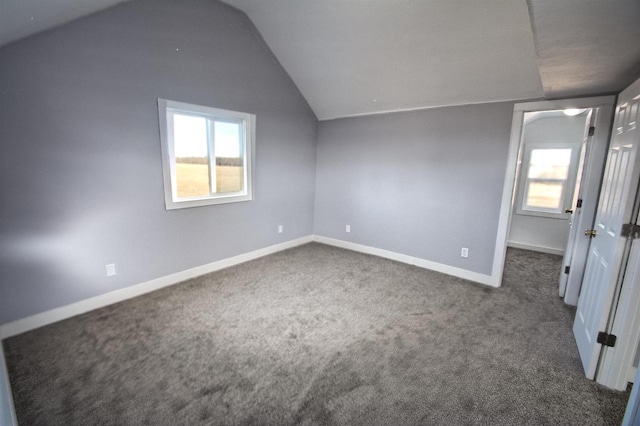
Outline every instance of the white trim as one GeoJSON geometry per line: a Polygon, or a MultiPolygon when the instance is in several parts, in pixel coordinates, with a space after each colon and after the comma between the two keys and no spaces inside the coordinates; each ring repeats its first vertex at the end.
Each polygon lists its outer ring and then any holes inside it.
{"type": "Polygon", "coordinates": [[[312,236],[307,236],[277,244],[236,256],[186,270],[97,296],[11,322],[0,325],[0,340],[16,335],[50,324],[100,308],[129,299],[209,273],[272,254],[284,250],[308,243],[313,240],[312,236]]]}
{"type": "Polygon", "coordinates": [[[474,272],[459,268],[403,254],[360,244],[332,238],[315,235],[313,235],[313,241],[328,245],[377,256],[408,264],[431,270],[467,280],[497,288],[492,276],[474,272]]]}
{"type": "Polygon", "coordinates": [[[515,192],[515,180],[517,171],[517,159],[522,135],[522,131],[524,113],[520,111],[515,111],[515,105],[512,120],[512,125],[505,174],[496,240],[494,258],[492,270],[492,276],[497,288],[501,285],[507,246],[507,242],[511,220],[512,203],[515,192]]]}
{"type": "MultiPolygon", "coordinates": [[[[343,115],[339,116],[331,116],[324,118],[317,119],[322,122],[327,121],[345,119],[357,117],[365,117],[377,115],[398,113],[403,112],[412,112],[426,110],[455,107],[461,107],[473,105],[479,105],[522,101],[522,98],[511,98],[507,97],[489,101],[473,101],[440,105],[419,106],[361,113],[343,115]]],[[[555,109],[565,109],[574,108],[578,109],[594,107],[593,102],[602,102],[606,103],[609,98],[612,105],[615,101],[615,96],[610,96],[581,98],[565,100],[522,102],[515,105],[521,105],[522,111],[529,111],[555,109]]]]}
{"type": "Polygon", "coordinates": [[[489,101],[472,101],[466,102],[432,105],[418,106],[385,110],[351,114],[336,116],[331,116],[324,118],[318,118],[320,122],[352,118],[373,116],[378,115],[420,111],[445,108],[492,104],[522,101],[526,99],[521,97],[515,98],[506,97],[508,98],[501,98],[489,101]]]}
{"type": "Polygon", "coordinates": [[[4,355],[4,351],[2,346],[0,343],[0,385],[3,389],[0,394],[3,398],[0,401],[0,423],[6,426],[17,426],[18,424],[13,402],[11,389],[9,381],[9,377],[4,355]]]}
{"type": "MultiPolygon", "coordinates": [[[[185,103],[158,98],[159,129],[162,157],[165,204],[166,210],[170,210],[236,202],[251,201],[253,197],[253,159],[255,152],[255,138],[256,116],[252,114],[199,105],[185,103]],[[215,167],[210,167],[213,188],[211,193],[205,196],[182,199],[178,199],[177,192],[175,162],[175,147],[173,139],[173,118],[169,119],[177,111],[190,115],[200,116],[210,121],[219,121],[239,122],[241,131],[243,167],[244,178],[242,191],[231,193],[215,193],[215,167]]],[[[213,152],[210,148],[209,161],[211,164],[213,152]]],[[[211,138],[206,142],[211,145],[211,138]]]]}
{"type": "Polygon", "coordinates": [[[566,99],[518,103],[514,105],[514,111],[529,112],[551,110],[576,109],[589,108],[596,108],[602,106],[610,106],[615,104],[616,96],[612,94],[611,96],[591,97],[572,99],[566,99]]]}
{"type": "Polygon", "coordinates": [[[550,247],[542,246],[538,246],[527,244],[509,241],[507,244],[508,247],[533,251],[551,254],[563,256],[564,254],[564,250],[550,247]]]}
{"type": "Polygon", "coordinates": [[[632,365],[629,369],[629,371],[627,377],[627,382],[632,383],[634,383],[638,372],[638,368],[633,366],[632,365]]]}
{"type": "Polygon", "coordinates": [[[0,325],[0,340],[10,337],[97,309],[126,300],[206,274],[314,241],[324,244],[334,246],[381,257],[420,267],[493,287],[497,287],[494,277],[431,261],[382,249],[336,239],[314,235],[310,235],[274,245],[236,256],[186,270],[97,296],[14,321],[0,325]]]}

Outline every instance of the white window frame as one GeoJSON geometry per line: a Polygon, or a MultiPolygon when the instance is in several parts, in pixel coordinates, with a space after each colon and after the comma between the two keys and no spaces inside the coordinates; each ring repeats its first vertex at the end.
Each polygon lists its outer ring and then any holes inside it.
{"type": "MultiPolygon", "coordinates": [[[[516,214],[543,217],[562,219],[566,219],[567,216],[566,209],[570,209],[573,199],[582,146],[582,143],[526,143],[523,148],[520,177],[516,199],[516,214]],[[571,149],[571,158],[567,178],[564,184],[560,207],[557,209],[533,208],[525,206],[525,195],[529,186],[529,180],[528,175],[530,164],[531,152],[537,149],[571,149]]],[[[541,181],[544,179],[532,179],[536,181],[541,181]]]]}
{"type": "MultiPolygon", "coordinates": [[[[162,99],[158,99],[158,108],[163,170],[165,203],[167,210],[186,208],[245,201],[253,200],[253,167],[255,128],[255,115],[246,113],[162,99]],[[173,124],[172,117],[174,113],[203,117],[213,121],[241,123],[241,147],[244,177],[242,190],[237,192],[217,193],[213,192],[205,196],[182,198],[177,197],[175,149],[172,130],[173,124]]],[[[210,184],[215,191],[215,142],[209,137],[210,184]]]]}

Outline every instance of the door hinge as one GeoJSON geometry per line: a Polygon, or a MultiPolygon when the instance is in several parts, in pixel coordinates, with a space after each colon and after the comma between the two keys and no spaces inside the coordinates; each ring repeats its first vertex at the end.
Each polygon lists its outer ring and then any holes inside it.
{"type": "Polygon", "coordinates": [[[635,224],[624,224],[622,227],[620,235],[623,237],[631,239],[636,239],[640,238],[640,226],[639,226],[635,224]]]}
{"type": "Polygon", "coordinates": [[[564,271],[565,274],[569,274],[570,270],[570,266],[565,266],[564,271]]]}
{"type": "Polygon", "coordinates": [[[597,338],[597,343],[599,343],[605,346],[612,347],[614,347],[616,343],[617,337],[614,335],[603,332],[599,332],[597,338]]]}
{"type": "Polygon", "coordinates": [[[581,208],[582,206],[583,201],[582,199],[578,199],[577,201],[576,208],[581,208]]]}
{"type": "Polygon", "coordinates": [[[595,133],[595,127],[591,126],[592,127],[589,127],[588,135],[591,136],[593,136],[595,133]]]}

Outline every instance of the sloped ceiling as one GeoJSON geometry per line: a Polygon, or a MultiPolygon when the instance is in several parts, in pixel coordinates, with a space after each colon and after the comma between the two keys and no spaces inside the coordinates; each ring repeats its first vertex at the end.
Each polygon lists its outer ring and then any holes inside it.
{"type": "Polygon", "coordinates": [[[603,94],[618,93],[640,76],[640,0],[595,1],[573,0],[528,0],[541,77],[546,98],[564,98],[590,94],[603,94]]]}
{"type": "MultiPolygon", "coordinates": [[[[238,0],[222,0],[247,14],[321,120],[348,116],[449,105],[538,98],[553,98],[617,93],[640,75],[640,0],[585,1],[581,0],[238,0]]],[[[120,2],[122,0],[0,0],[0,46],[48,29],[120,2]]]]}
{"type": "Polygon", "coordinates": [[[412,0],[370,0],[364,1],[342,0],[267,0],[224,0],[247,13],[309,103],[320,120],[347,116],[426,107],[539,97],[543,95],[526,3],[522,1],[482,0],[458,0],[436,1],[412,0]]]}

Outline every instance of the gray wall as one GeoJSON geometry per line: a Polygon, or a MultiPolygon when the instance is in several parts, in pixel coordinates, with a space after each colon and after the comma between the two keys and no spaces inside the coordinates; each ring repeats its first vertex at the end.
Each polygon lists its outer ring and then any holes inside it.
{"type": "Polygon", "coordinates": [[[552,249],[554,253],[563,252],[566,248],[569,231],[569,224],[568,219],[562,218],[549,218],[525,215],[514,213],[512,216],[508,244],[533,250],[546,252],[548,249],[552,249]]]}
{"type": "Polygon", "coordinates": [[[18,424],[14,417],[10,387],[5,361],[4,353],[1,342],[0,345],[0,425],[7,426],[18,424]]]}
{"type": "Polygon", "coordinates": [[[142,0],[129,2],[0,49],[0,249],[0,324],[155,278],[306,235],[312,233],[317,123],[315,117],[243,13],[211,0],[174,1],[142,0]],[[157,97],[257,114],[255,199],[248,202],[166,211],[164,205],[157,107],[157,97]],[[118,275],[107,279],[104,268],[106,263],[116,263],[118,275]],[[285,225],[285,233],[277,234],[277,224],[285,225]]]}
{"type": "Polygon", "coordinates": [[[319,124],[314,232],[319,235],[355,242],[489,275],[491,273],[510,134],[513,103],[496,103],[424,110],[327,121],[319,124]],[[469,258],[460,257],[461,246],[470,248],[469,258]],[[345,224],[351,224],[351,233],[345,233],[345,224]]]}
{"type": "MultiPolygon", "coordinates": [[[[569,232],[569,217],[552,218],[518,214],[514,205],[508,242],[529,246],[533,249],[552,249],[560,251],[565,251],[569,232]]],[[[540,118],[525,125],[523,132],[523,144],[534,143],[538,144],[570,142],[580,144],[583,139],[587,115],[573,117],[563,116],[540,118]]],[[[524,182],[519,178],[517,184],[519,191],[519,187],[524,182]]]]}

